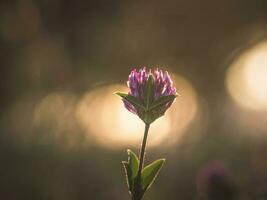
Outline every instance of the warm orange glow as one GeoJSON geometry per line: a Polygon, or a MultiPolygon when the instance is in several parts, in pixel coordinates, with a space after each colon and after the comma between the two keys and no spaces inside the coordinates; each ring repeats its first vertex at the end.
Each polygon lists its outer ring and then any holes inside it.
{"type": "MultiPolygon", "coordinates": [[[[111,147],[117,147],[117,145],[129,145],[133,144],[136,145],[140,143],[140,139],[142,138],[144,126],[141,120],[136,116],[125,109],[119,97],[115,96],[113,93],[118,90],[121,91],[125,91],[128,89],[121,85],[112,85],[110,86],[102,87],[95,90],[86,94],[78,105],[77,110],[77,115],[82,125],[88,133],[93,135],[101,144],[107,145],[111,147]]],[[[168,117],[162,118],[153,124],[151,128],[150,140],[149,142],[150,144],[157,143],[160,139],[165,137],[168,131],[170,126],[169,122],[168,117]]]]}
{"type": "MultiPolygon", "coordinates": [[[[131,146],[129,145],[139,146],[143,135],[144,125],[142,121],[136,116],[125,109],[121,101],[121,99],[113,94],[116,91],[122,91],[126,92],[128,90],[126,86],[115,84],[116,85],[103,86],[87,93],[84,96],[78,104],[76,114],[78,120],[87,133],[95,138],[98,143],[108,147],[115,148],[123,146],[131,146]]],[[[151,146],[157,145],[169,138],[171,142],[167,143],[173,143],[178,139],[193,119],[196,113],[197,109],[196,95],[190,83],[183,78],[173,75],[174,80],[179,92],[181,93],[182,97],[178,98],[171,108],[167,112],[165,116],[158,119],[151,125],[151,129],[149,135],[148,145],[151,146]]]]}
{"type": "Polygon", "coordinates": [[[237,103],[243,107],[253,110],[267,110],[267,42],[263,42],[249,50],[239,57],[228,70],[226,82],[229,92],[233,98],[237,103]]]}
{"type": "Polygon", "coordinates": [[[171,134],[169,138],[168,139],[169,144],[175,144],[180,138],[187,129],[196,116],[199,111],[197,94],[191,83],[186,79],[184,77],[172,74],[172,78],[174,82],[174,85],[177,86],[178,91],[181,96],[177,98],[176,102],[174,104],[171,108],[169,114],[171,121],[171,134]]]}

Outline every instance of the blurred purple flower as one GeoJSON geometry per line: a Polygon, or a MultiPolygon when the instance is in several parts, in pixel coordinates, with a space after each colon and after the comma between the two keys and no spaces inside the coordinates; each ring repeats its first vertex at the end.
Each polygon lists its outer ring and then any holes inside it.
{"type": "Polygon", "coordinates": [[[219,161],[213,161],[207,165],[202,168],[197,178],[197,185],[198,193],[199,197],[210,200],[230,200],[235,199],[236,195],[235,186],[231,179],[232,177],[231,173],[227,167],[225,166],[223,162],[219,161]]]}
{"type": "MultiPolygon", "coordinates": [[[[163,115],[166,111],[172,104],[176,97],[177,96],[176,89],[173,85],[173,82],[170,77],[167,71],[164,71],[157,69],[153,71],[152,70],[148,70],[144,67],[138,71],[135,69],[131,72],[128,79],[127,84],[130,90],[128,93],[128,95],[132,96],[142,105],[148,109],[145,112],[146,114],[150,113],[150,118],[153,112],[154,117],[152,117],[153,121],[157,118],[163,115]],[[147,91],[150,86],[150,94],[148,94],[150,97],[149,102],[147,102],[147,91]],[[148,81],[150,76],[152,80],[148,81]],[[159,106],[155,106],[156,102],[159,106]],[[150,107],[154,109],[149,110],[150,107]],[[161,98],[165,96],[167,98],[161,98]]],[[[127,98],[123,98],[123,101],[126,108],[131,112],[138,115],[142,119],[144,118],[144,114],[144,110],[142,110],[131,102],[127,98]]]]}

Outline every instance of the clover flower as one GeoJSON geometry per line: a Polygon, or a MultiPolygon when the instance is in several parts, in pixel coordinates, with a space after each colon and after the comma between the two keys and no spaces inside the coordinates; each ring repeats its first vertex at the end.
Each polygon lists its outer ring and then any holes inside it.
{"type": "Polygon", "coordinates": [[[127,84],[130,90],[127,94],[119,93],[115,93],[123,98],[124,105],[129,111],[137,115],[146,123],[150,123],[152,122],[164,114],[166,111],[172,104],[177,96],[176,88],[173,85],[173,83],[167,71],[163,72],[162,70],[157,69],[152,72],[151,70],[148,70],[144,67],[138,71],[135,69],[131,72],[128,79],[127,84]]]}

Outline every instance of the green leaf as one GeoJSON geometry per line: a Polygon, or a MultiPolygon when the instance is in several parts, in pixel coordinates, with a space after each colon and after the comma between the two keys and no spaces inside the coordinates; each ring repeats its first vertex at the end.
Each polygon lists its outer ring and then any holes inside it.
{"type": "Polygon", "coordinates": [[[128,162],[131,168],[132,172],[132,178],[135,178],[137,174],[138,170],[139,162],[137,155],[132,151],[129,149],[127,150],[128,156],[128,162]]]}
{"type": "Polygon", "coordinates": [[[129,191],[133,192],[134,180],[137,175],[139,163],[138,158],[135,153],[128,149],[127,151],[128,155],[128,161],[123,161],[122,163],[124,167],[126,175],[127,183],[129,190],[129,191]]]}
{"type": "Polygon", "coordinates": [[[149,107],[149,110],[151,110],[158,107],[162,106],[169,102],[174,100],[178,95],[178,94],[174,95],[170,95],[161,97],[152,104],[153,105],[149,107]]]}
{"type": "Polygon", "coordinates": [[[165,159],[161,159],[154,161],[154,162],[147,166],[142,170],[141,183],[142,189],[145,191],[152,185],[157,176],[165,161],[165,159]]]}
{"type": "Polygon", "coordinates": [[[153,99],[154,91],[154,78],[152,74],[150,74],[147,82],[146,83],[144,94],[145,103],[147,110],[148,108],[151,103],[153,99]]]}
{"type": "Polygon", "coordinates": [[[113,94],[115,94],[126,100],[132,104],[134,106],[139,109],[145,110],[146,109],[144,105],[135,97],[131,95],[124,93],[120,92],[116,92],[113,94]]]}

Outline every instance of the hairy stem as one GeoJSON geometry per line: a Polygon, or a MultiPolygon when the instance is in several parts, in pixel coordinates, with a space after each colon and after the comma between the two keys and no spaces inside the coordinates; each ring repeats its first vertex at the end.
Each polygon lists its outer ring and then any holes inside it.
{"type": "Polygon", "coordinates": [[[147,138],[150,125],[151,124],[146,124],[145,127],[144,135],[141,147],[141,149],[139,157],[139,162],[138,173],[136,179],[135,189],[134,200],[141,200],[143,195],[142,193],[141,180],[141,175],[144,163],[145,153],[147,138]]]}

